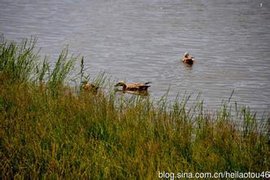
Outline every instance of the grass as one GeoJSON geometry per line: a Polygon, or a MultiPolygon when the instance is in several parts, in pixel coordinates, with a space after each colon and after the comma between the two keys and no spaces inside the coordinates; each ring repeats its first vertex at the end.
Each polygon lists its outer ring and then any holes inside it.
{"type": "MultiPolygon", "coordinates": [[[[133,96],[129,98],[118,96],[111,90],[105,93],[101,91],[96,94],[86,92],[74,93],[74,87],[70,87],[66,83],[76,59],[68,56],[67,49],[61,53],[54,66],[50,66],[47,59],[42,59],[35,50],[35,40],[31,39],[19,43],[3,40],[0,44],[0,173],[1,179],[17,178],[34,179],[44,178],[61,179],[87,178],[96,179],[157,179],[160,172],[237,172],[256,172],[269,171],[270,163],[269,117],[265,117],[264,120],[258,121],[255,114],[252,114],[249,108],[236,108],[238,121],[235,121],[230,109],[226,104],[214,115],[204,112],[202,102],[189,109],[185,106],[187,99],[177,100],[170,107],[163,98],[156,104],[148,97],[133,96]]],[[[82,58],[81,63],[81,70],[78,77],[79,81],[86,77],[82,58]]],[[[104,84],[104,75],[95,79],[100,84],[104,84]]]]}

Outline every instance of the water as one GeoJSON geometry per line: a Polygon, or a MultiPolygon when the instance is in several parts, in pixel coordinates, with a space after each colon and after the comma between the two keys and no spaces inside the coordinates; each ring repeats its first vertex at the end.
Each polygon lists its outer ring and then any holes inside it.
{"type": "Polygon", "coordinates": [[[104,70],[108,76],[112,76],[115,81],[120,80],[131,82],[149,81],[153,82],[150,92],[152,97],[158,99],[170,89],[167,99],[172,100],[179,94],[180,98],[191,93],[194,101],[199,93],[205,104],[210,109],[215,109],[234,92],[231,102],[237,101],[241,105],[246,105],[258,112],[269,112],[270,104],[270,1],[266,0],[140,0],[136,1],[124,0],[60,0],[56,1],[50,0],[45,1],[23,0],[0,0],[0,33],[4,34],[7,39],[19,40],[32,35],[38,37],[38,44],[43,54],[50,54],[53,61],[65,45],[69,45],[70,51],[75,54],[85,55],[85,63],[91,76],[95,75],[104,70]],[[196,58],[196,62],[192,68],[187,67],[179,61],[185,51],[189,51],[196,58]]]}

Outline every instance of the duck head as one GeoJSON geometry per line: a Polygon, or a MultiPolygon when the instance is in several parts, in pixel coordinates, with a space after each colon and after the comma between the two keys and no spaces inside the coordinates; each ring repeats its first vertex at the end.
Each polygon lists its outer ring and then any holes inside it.
{"type": "Polygon", "coordinates": [[[188,57],[189,56],[189,52],[185,52],[184,55],[184,57],[188,57]]]}
{"type": "Polygon", "coordinates": [[[114,86],[116,87],[121,86],[125,86],[126,85],[124,81],[120,81],[114,86]]]}
{"type": "Polygon", "coordinates": [[[116,85],[115,83],[115,87],[122,86],[123,88],[123,90],[125,90],[127,86],[125,82],[123,81],[119,81],[116,85]]]}

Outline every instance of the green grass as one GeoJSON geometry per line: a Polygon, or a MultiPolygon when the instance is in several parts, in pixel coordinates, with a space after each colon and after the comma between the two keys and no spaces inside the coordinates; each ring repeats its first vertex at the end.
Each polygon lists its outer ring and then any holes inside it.
{"type": "MultiPolygon", "coordinates": [[[[36,40],[26,40],[21,43],[11,42],[4,40],[0,45],[0,179],[19,178],[51,178],[56,179],[60,178],[123,179],[157,179],[159,171],[175,172],[256,172],[269,171],[270,163],[269,116],[259,121],[253,113],[247,108],[237,108],[237,118],[241,121],[235,121],[230,109],[226,104],[214,115],[204,112],[202,102],[191,108],[186,107],[186,99],[176,101],[170,106],[164,99],[155,104],[150,98],[134,96],[127,98],[115,95],[112,90],[95,94],[85,92],[75,93],[74,88],[67,85],[69,74],[77,58],[69,57],[66,49],[60,55],[54,66],[50,65],[48,60],[41,58],[36,50],[35,45],[36,40]]],[[[78,77],[79,82],[86,77],[82,59],[81,70],[78,77]]],[[[97,83],[105,86],[103,75],[96,78],[97,83]]]]}

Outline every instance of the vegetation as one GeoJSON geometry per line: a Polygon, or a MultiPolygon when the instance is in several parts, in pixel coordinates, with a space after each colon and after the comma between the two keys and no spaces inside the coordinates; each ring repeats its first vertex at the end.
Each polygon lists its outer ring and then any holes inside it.
{"type": "MultiPolygon", "coordinates": [[[[130,96],[132,97],[118,96],[111,90],[95,93],[78,91],[79,87],[66,86],[67,79],[76,59],[68,56],[67,50],[63,51],[54,65],[50,65],[46,59],[42,60],[35,48],[35,38],[18,43],[5,40],[0,41],[0,175],[0,179],[19,178],[51,178],[56,179],[60,178],[123,179],[154,179],[158,178],[160,172],[236,172],[255,172],[270,171],[270,161],[269,118],[258,121],[255,115],[247,108],[236,108],[236,115],[232,116],[230,108],[226,104],[214,115],[203,111],[203,104],[199,103],[190,109],[186,107],[186,99],[176,101],[170,106],[163,98],[156,104],[148,97],[130,96]],[[234,121],[235,116],[241,121],[234,121]]],[[[83,80],[83,58],[78,80],[83,80]]],[[[104,76],[97,77],[95,81],[102,85],[104,76]]]]}

